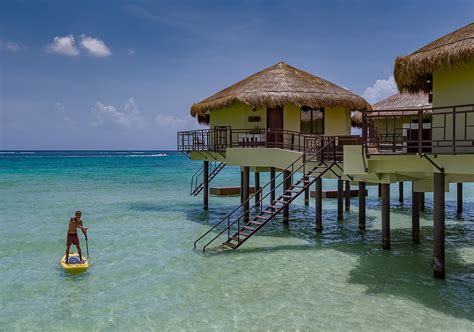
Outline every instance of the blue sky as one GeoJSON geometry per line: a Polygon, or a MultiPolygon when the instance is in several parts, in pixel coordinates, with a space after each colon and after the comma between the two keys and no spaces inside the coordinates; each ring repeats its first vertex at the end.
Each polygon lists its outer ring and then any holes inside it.
{"type": "Polygon", "coordinates": [[[199,128],[189,113],[190,104],[201,100],[257,71],[282,61],[343,86],[373,102],[396,92],[392,76],[394,57],[412,52],[439,37],[474,21],[474,1],[177,1],[19,1],[1,0],[0,5],[0,149],[175,149],[177,130],[199,128]]]}

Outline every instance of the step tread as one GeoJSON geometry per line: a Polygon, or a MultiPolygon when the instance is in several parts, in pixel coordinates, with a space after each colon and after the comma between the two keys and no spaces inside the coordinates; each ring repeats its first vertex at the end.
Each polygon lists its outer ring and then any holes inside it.
{"type": "Polygon", "coordinates": [[[252,220],[251,222],[250,220],[250,223],[258,225],[262,225],[264,223],[252,220]]]}
{"type": "Polygon", "coordinates": [[[223,245],[232,249],[234,249],[237,245],[232,243],[228,241],[226,242],[224,242],[223,245]]]}

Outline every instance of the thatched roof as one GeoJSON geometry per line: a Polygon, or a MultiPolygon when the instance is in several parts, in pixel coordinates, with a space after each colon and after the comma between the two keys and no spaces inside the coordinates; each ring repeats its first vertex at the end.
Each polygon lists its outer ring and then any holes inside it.
{"type": "Polygon", "coordinates": [[[474,58],[474,22],[460,29],[438,39],[409,55],[404,57],[397,57],[394,69],[394,75],[400,92],[417,92],[421,91],[428,92],[431,90],[432,73],[439,68],[450,66],[454,66],[474,58]]]}
{"type": "MultiPolygon", "coordinates": [[[[428,109],[427,113],[432,106],[432,105],[429,101],[428,93],[420,92],[418,93],[398,93],[382,100],[372,105],[373,111],[368,113],[367,115],[375,118],[381,115],[398,116],[402,116],[415,115],[419,109],[428,109]],[[404,110],[403,114],[401,110],[404,110]]],[[[362,123],[362,113],[357,111],[351,115],[352,126],[356,127],[360,127],[362,123]]]]}
{"type": "Polygon", "coordinates": [[[240,102],[255,107],[270,107],[281,106],[290,103],[300,106],[306,106],[315,108],[320,107],[331,107],[342,106],[351,109],[363,110],[370,109],[370,104],[361,97],[351,92],[328,81],[310,74],[281,62],[261,71],[213,95],[198,103],[191,106],[191,114],[194,116],[205,114],[206,111],[210,111],[230,106],[236,102],[240,102]]]}

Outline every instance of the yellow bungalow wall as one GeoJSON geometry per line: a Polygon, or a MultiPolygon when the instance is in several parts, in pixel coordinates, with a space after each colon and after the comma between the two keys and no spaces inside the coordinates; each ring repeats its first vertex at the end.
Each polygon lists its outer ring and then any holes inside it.
{"type": "MultiPolygon", "coordinates": [[[[230,126],[235,129],[253,129],[257,126],[262,129],[265,129],[267,125],[266,112],[266,107],[258,107],[254,112],[252,107],[238,102],[229,107],[211,111],[210,116],[210,127],[221,126],[230,126]],[[260,116],[260,122],[249,122],[248,119],[251,116],[260,116]]],[[[328,108],[325,109],[325,135],[333,136],[338,135],[351,135],[351,119],[350,110],[342,107],[328,108]]],[[[301,128],[301,112],[299,106],[292,104],[286,104],[283,109],[284,115],[284,129],[292,131],[300,132],[301,128]]]]}
{"type": "MultiPolygon", "coordinates": [[[[438,70],[433,73],[433,107],[441,107],[470,104],[474,104],[474,60],[470,60],[464,64],[438,70]]],[[[474,126],[474,113],[469,113],[466,118],[463,113],[456,115],[455,130],[455,138],[458,140],[473,140],[468,142],[457,142],[460,144],[468,146],[457,151],[467,150],[474,152],[473,142],[474,140],[474,127],[465,128],[466,120],[468,125],[474,126]]],[[[436,116],[436,113],[451,111],[452,107],[444,109],[434,110],[432,136],[434,140],[451,140],[453,137],[453,119],[452,115],[446,116],[446,122],[444,122],[444,116],[436,116]]],[[[455,110],[458,112],[464,110],[472,110],[472,106],[463,108],[459,107],[455,110]]],[[[442,148],[437,148],[432,152],[440,152],[444,149],[442,148]]],[[[440,145],[449,145],[451,142],[444,142],[440,145]]]]}
{"type": "Polygon", "coordinates": [[[351,113],[349,109],[342,107],[333,107],[335,108],[326,107],[324,116],[325,120],[324,127],[324,135],[330,136],[345,135],[351,135],[351,113]]]}

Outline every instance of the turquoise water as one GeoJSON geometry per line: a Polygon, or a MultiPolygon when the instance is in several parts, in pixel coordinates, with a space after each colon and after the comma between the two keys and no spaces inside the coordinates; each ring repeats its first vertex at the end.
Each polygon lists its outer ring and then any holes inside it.
{"type": "MultiPolygon", "coordinates": [[[[345,214],[343,223],[336,222],[335,200],[324,200],[324,231],[320,235],[314,233],[314,202],[307,208],[300,199],[292,206],[290,226],[286,227],[277,219],[237,251],[204,255],[191,249],[193,241],[240,202],[238,197],[210,197],[209,212],[202,211],[202,197],[189,198],[189,180],[200,164],[189,160],[183,155],[170,152],[48,152],[0,154],[0,330],[258,330],[474,330],[474,185],[465,185],[465,214],[456,217],[454,187],[447,196],[447,280],[432,279],[432,195],[427,194],[427,210],[422,216],[422,245],[411,245],[409,184],[405,186],[405,203],[400,205],[397,198],[398,185],[392,185],[392,251],[381,250],[380,204],[374,187],[369,188],[367,232],[363,236],[358,232],[357,199],[352,200],[352,211],[345,214]],[[64,253],[68,218],[78,209],[82,210],[84,222],[89,229],[90,268],[87,273],[76,276],[65,275],[58,262],[64,253]]],[[[227,167],[214,181],[214,185],[239,185],[239,170],[227,167]]],[[[334,181],[324,181],[324,189],[336,187],[334,181]]]]}

